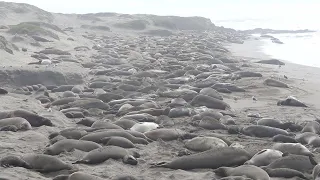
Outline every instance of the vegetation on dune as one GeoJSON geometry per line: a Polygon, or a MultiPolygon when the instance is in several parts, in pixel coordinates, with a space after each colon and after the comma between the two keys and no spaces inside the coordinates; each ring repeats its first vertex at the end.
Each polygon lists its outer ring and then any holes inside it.
{"type": "Polygon", "coordinates": [[[163,30],[160,29],[156,30],[150,30],[144,33],[146,34],[156,36],[169,36],[174,34],[172,32],[168,30],[163,30]]]}
{"type": "Polygon", "coordinates": [[[122,23],[117,23],[113,25],[116,27],[125,29],[138,30],[142,30],[146,29],[146,28],[149,23],[148,21],[142,20],[133,20],[128,22],[122,23]]]}
{"type": "Polygon", "coordinates": [[[36,35],[40,35],[47,36],[51,37],[57,40],[59,40],[59,36],[56,34],[50,31],[43,28],[44,27],[51,29],[53,29],[54,25],[48,25],[47,23],[35,22],[25,22],[15,25],[11,25],[9,31],[8,29],[8,33],[13,34],[26,34],[30,36],[36,35]],[[49,28],[50,27],[52,28],[49,28]]]}

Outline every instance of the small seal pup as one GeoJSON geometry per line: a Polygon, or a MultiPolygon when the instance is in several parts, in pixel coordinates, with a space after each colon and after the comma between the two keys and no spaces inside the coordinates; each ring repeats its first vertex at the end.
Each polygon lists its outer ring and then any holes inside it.
{"type": "Polygon", "coordinates": [[[302,107],[309,107],[306,104],[300,101],[294,97],[293,96],[289,96],[284,100],[279,100],[277,103],[278,106],[282,106],[281,105],[285,106],[289,106],[302,107]]]}
{"type": "Polygon", "coordinates": [[[47,173],[54,172],[62,170],[72,170],[73,168],[71,165],[64,162],[58,158],[57,157],[43,154],[25,154],[20,156],[16,155],[10,155],[3,157],[0,161],[0,165],[4,167],[14,166],[15,167],[23,167],[27,169],[32,169],[42,173],[47,173]]]}
{"type": "Polygon", "coordinates": [[[259,167],[252,165],[242,165],[234,168],[230,167],[221,167],[217,169],[214,170],[215,174],[219,176],[225,177],[230,176],[244,176],[252,179],[253,180],[270,180],[268,173],[259,167]]]}
{"type": "Polygon", "coordinates": [[[262,166],[266,166],[268,165],[275,160],[281,158],[283,153],[280,151],[272,149],[263,149],[254,155],[251,159],[244,163],[248,165],[262,166]]]}
{"type": "Polygon", "coordinates": [[[123,163],[133,165],[137,165],[138,163],[137,159],[132,155],[130,155],[128,151],[125,149],[121,147],[115,146],[106,146],[96,149],[95,149],[89,152],[80,160],[73,163],[74,164],[97,164],[102,163],[107,160],[111,158],[112,159],[122,159],[123,163]]]}
{"type": "Polygon", "coordinates": [[[185,144],[186,148],[190,150],[197,151],[201,151],[199,152],[205,151],[211,149],[222,147],[228,147],[228,144],[227,144],[222,140],[216,137],[196,137],[186,141],[185,144]]]}
{"type": "Polygon", "coordinates": [[[220,148],[212,149],[206,151],[190,155],[179,157],[170,162],[162,162],[154,164],[152,164],[151,168],[158,167],[162,167],[174,169],[180,169],[185,170],[198,169],[200,168],[205,169],[209,168],[214,169],[225,166],[227,167],[234,166],[242,165],[245,162],[251,158],[251,156],[246,150],[238,148],[228,147],[224,147],[220,148]]]}
{"type": "Polygon", "coordinates": [[[143,133],[145,133],[158,128],[159,126],[159,125],[153,122],[139,122],[137,123],[130,128],[131,131],[135,131],[143,133]]]}
{"type": "Polygon", "coordinates": [[[10,118],[0,119],[0,127],[1,129],[7,126],[11,126],[11,125],[16,127],[18,131],[19,130],[30,130],[32,129],[31,125],[26,119],[19,117],[12,117],[14,118],[10,118]]]}
{"type": "Polygon", "coordinates": [[[305,147],[305,146],[300,143],[277,143],[273,145],[272,149],[274,149],[282,152],[283,153],[287,152],[287,153],[299,155],[311,156],[315,156],[309,151],[309,149],[305,147]]]}
{"type": "Polygon", "coordinates": [[[102,146],[94,142],[88,141],[79,140],[69,139],[63,139],[46,148],[44,152],[44,154],[53,155],[58,155],[63,152],[69,152],[74,150],[75,149],[82,150],[80,151],[88,152],[94,149],[101,148],[102,146]]]}

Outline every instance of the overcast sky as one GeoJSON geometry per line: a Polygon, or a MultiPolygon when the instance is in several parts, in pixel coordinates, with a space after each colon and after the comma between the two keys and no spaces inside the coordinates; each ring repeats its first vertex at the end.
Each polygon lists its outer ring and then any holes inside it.
{"type": "Polygon", "coordinates": [[[87,0],[89,1],[83,0],[4,0],[7,1],[32,4],[47,11],[61,13],[81,13],[104,12],[113,12],[133,14],[139,13],[144,14],[170,15],[191,16],[202,16],[210,18],[213,20],[236,19],[251,18],[263,18],[286,17],[293,16],[302,19],[309,17],[320,17],[320,0],[87,0]]]}

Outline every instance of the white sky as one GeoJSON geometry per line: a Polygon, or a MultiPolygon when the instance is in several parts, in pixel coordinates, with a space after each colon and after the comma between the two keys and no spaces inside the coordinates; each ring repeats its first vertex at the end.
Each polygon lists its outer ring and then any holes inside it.
{"type": "Polygon", "coordinates": [[[26,3],[34,5],[47,11],[61,13],[81,13],[104,12],[112,12],[134,14],[138,13],[143,14],[171,15],[190,16],[202,16],[210,18],[213,20],[238,19],[251,18],[253,19],[281,17],[294,17],[302,20],[306,20],[310,18],[320,18],[320,0],[91,0],[87,1],[83,0],[6,0],[12,2],[26,3]]]}

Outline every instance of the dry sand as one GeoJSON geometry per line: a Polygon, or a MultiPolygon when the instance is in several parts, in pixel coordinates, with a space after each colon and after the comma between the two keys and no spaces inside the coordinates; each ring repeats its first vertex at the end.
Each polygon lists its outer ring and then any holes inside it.
{"type": "MultiPolygon", "coordinates": [[[[127,18],[117,18],[103,17],[109,21],[96,22],[78,19],[76,15],[66,15],[56,14],[53,23],[61,28],[74,27],[74,31],[66,34],[58,33],[60,40],[52,42],[44,43],[39,47],[31,46],[25,41],[17,43],[18,47],[28,47],[28,52],[16,51],[13,56],[1,50],[0,72],[4,76],[0,77],[1,86],[9,90],[9,94],[0,96],[1,103],[0,111],[22,109],[33,111],[52,120],[57,127],[42,126],[29,131],[15,132],[0,131],[0,158],[10,154],[43,153],[45,146],[49,143],[48,136],[51,132],[56,132],[67,128],[80,127],[75,124],[79,119],[70,119],[66,117],[56,108],[52,108],[52,113],[35,99],[35,95],[27,95],[17,94],[12,91],[16,88],[30,84],[20,75],[15,76],[6,73],[21,69],[31,72],[46,71],[61,72],[63,81],[56,80],[42,83],[56,83],[56,85],[66,84],[78,84],[82,87],[87,86],[93,76],[92,72],[105,67],[83,68],[83,64],[93,61],[92,56],[105,53],[102,51],[96,51],[90,47],[101,43],[106,46],[110,44],[116,46],[115,50],[121,49],[115,34],[128,44],[144,45],[135,39],[136,35],[129,30],[121,30],[113,32],[105,32],[81,29],[82,24],[103,25],[120,21],[127,18]],[[76,63],[62,61],[55,66],[31,65],[26,64],[36,61],[29,55],[48,47],[53,47],[71,52],[70,59],[74,59],[76,63]],[[91,49],[87,51],[77,51],[73,49],[78,46],[86,46],[91,49]],[[97,38],[89,39],[81,35],[95,34],[97,38]],[[76,79],[82,77],[83,84],[75,83],[76,79]],[[68,41],[70,36],[76,41],[68,41]]],[[[275,65],[263,65],[252,62],[271,58],[260,52],[261,42],[257,40],[249,40],[242,44],[230,44],[226,45],[235,57],[241,61],[236,65],[248,64],[249,66],[240,69],[263,73],[263,78],[245,78],[232,82],[244,88],[247,92],[236,92],[229,94],[223,94],[224,101],[231,105],[233,113],[237,115],[234,119],[237,125],[250,125],[254,119],[246,116],[250,113],[258,113],[263,117],[273,117],[280,120],[295,122],[302,125],[320,116],[319,85],[320,72],[318,68],[303,66],[286,62],[286,65],[279,67],[275,65]],[[277,101],[291,95],[308,104],[308,108],[282,106],[276,106],[277,101]],[[291,87],[286,89],[267,86],[262,83],[267,78],[280,79],[291,87]],[[258,101],[253,103],[252,96],[256,97],[258,101]],[[283,75],[287,75],[288,79],[284,79],[283,75]]],[[[177,157],[178,152],[185,149],[183,141],[177,140],[164,142],[160,140],[146,145],[137,145],[140,156],[138,166],[126,165],[116,160],[110,160],[98,165],[77,165],[80,171],[107,179],[111,179],[118,175],[125,174],[134,176],[138,179],[152,180],[157,179],[165,180],[169,179],[200,180],[213,179],[214,173],[209,169],[192,170],[188,171],[180,170],[173,170],[162,168],[150,168],[151,163],[171,160],[177,157]]],[[[220,134],[230,141],[241,145],[251,152],[256,152],[264,148],[271,148],[273,143],[270,138],[258,138],[246,136],[230,135],[224,130],[204,130],[190,125],[191,117],[173,118],[173,125],[168,128],[177,128],[203,135],[220,134]]],[[[69,173],[67,172],[60,172],[44,174],[18,167],[6,168],[0,167],[0,177],[12,180],[28,179],[33,180],[37,179],[46,180],[51,179],[57,175],[69,173]]],[[[0,21],[1,23],[6,25],[15,24],[35,18],[31,13],[19,20],[20,15],[9,13],[7,18],[0,21]]],[[[80,159],[86,153],[76,150],[71,152],[63,153],[57,156],[65,162],[70,163],[80,159]]],[[[158,98],[154,100],[164,107],[171,98],[158,98]]],[[[159,44],[152,44],[150,49],[165,48],[161,43],[164,38],[157,38],[159,44]]],[[[163,63],[149,63],[155,69],[164,68],[165,59],[163,63]]],[[[0,30],[0,34],[9,40],[14,36],[0,30]]],[[[63,93],[49,93],[56,99],[60,98],[63,93]]],[[[32,78],[40,81],[43,74],[32,78]]],[[[96,120],[106,118],[106,116],[96,116],[96,120]]],[[[190,37],[187,32],[184,36],[187,40],[190,37]]],[[[220,36],[218,32],[217,39],[222,38],[227,35],[220,36]]],[[[57,57],[49,55],[51,60],[57,57]]],[[[320,157],[319,153],[315,153],[316,157],[320,157]]],[[[108,51],[104,54],[112,54],[108,51]]],[[[195,41],[200,39],[192,39],[195,41]]]]}

